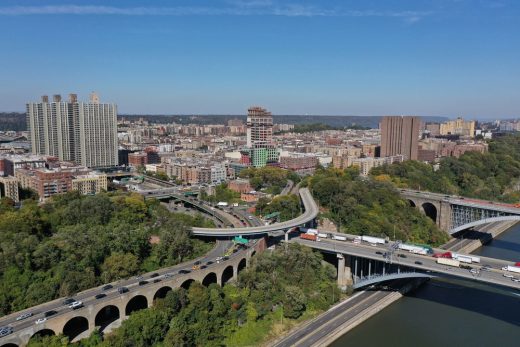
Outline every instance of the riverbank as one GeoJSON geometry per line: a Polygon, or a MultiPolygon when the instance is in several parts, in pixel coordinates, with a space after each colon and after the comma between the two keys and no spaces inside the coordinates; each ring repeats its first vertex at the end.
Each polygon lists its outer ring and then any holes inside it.
{"type": "Polygon", "coordinates": [[[474,232],[477,236],[470,239],[469,238],[460,240],[454,239],[451,240],[442,246],[441,248],[452,251],[456,251],[462,253],[471,253],[477,249],[488,243],[493,239],[512,227],[518,223],[517,221],[507,221],[503,222],[498,222],[489,224],[479,228],[475,228],[474,232]]]}
{"type": "Polygon", "coordinates": [[[267,345],[270,347],[287,347],[296,345],[300,347],[324,347],[329,345],[349,331],[400,299],[405,294],[421,285],[425,281],[424,279],[397,281],[383,290],[370,290],[361,292],[348,299],[336,305],[324,313],[310,321],[294,329],[285,336],[267,345]],[[392,291],[392,287],[397,288],[392,291]]]}

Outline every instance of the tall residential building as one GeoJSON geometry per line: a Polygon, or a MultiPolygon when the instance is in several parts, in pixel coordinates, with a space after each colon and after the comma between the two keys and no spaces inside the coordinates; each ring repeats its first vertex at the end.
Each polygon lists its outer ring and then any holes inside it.
{"type": "Polygon", "coordinates": [[[440,124],[440,135],[459,135],[463,136],[474,137],[475,131],[475,121],[464,121],[464,119],[459,116],[456,120],[443,123],[440,124]]]}
{"type": "Polygon", "coordinates": [[[248,109],[247,124],[247,147],[246,152],[250,157],[252,165],[256,167],[262,167],[270,163],[277,163],[279,158],[279,152],[275,147],[273,140],[273,118],[270,112],[263,108],[259,107],[251,107],[248,109]]]}
{"type": "Polygon", "coordinates": [[[420,117],[412,116],[386,116],[382,118],[381,125],[381,157],[386,157],[398,155],[403,155],[408,159],[413,160],[417,160],[418,156],[418,142],[420,131],[420,117]]]}
{"type": "Polygon", "coordinates": [[[55,156],[62,161],[70,161],[88,167],[106,167],[118,165],[117,118],[117,106],[113,104],[101,104],[97,95],[93,92],[90,103],[78,102],[76,94],[69,94],[69,101],[62,101],[60,95],[53,95],[53,102],[49,102],[48,96],[43,96],[41,102],[32,102],[27,104],[27,121],[32,149],[32,153],[55,156]]]}

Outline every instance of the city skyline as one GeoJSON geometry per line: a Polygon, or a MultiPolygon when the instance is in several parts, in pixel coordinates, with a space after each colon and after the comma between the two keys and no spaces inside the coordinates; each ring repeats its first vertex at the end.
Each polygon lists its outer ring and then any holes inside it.
{"type": "Polygon", "coordinates": [[[4,82],[0,88],[0,111],[22,111],[28,96],[63,90],[76,90],[82,94],[95,90],[120,105],[121,114],[243,114],[243,110],[253,104],[265,105],[275,114],[304,114],[378,116],[400,114],[488,119],[517,117],[520,104],[515,95],[520,86],[519,49],[514,43],[520,32],[517,24],[520,4],[510,1],[422,1],[400,0],[368,3],[361,1],[256,0],[182,1],[112,1],[109,6],[103,1],[17,1],[7,0],[0,7],[0,29],[11,34],[0,38],[0,42],[6,53],[0,57],[0,66],[10,66],[2,72],[4,82]],[[55,41],[67,42],[78,47],[64,54],[51,48],[55,41]],[[58,71],[62,77],[58,80],[52,78],[58,71]]]}

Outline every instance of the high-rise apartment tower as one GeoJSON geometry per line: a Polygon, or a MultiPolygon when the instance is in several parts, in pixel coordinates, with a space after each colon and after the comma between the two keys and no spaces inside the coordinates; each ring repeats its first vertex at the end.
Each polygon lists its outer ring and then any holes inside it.
{"type": "Polygon", "coordinates": [[[64,161],[70,161],[88,167],[110,167],[118,164],[117,117],[117,105],[100,103],[97,94],[90,103],[78,102],[76,94],[69,94],[69,101],[62,101],[60,95],[53,95],[53,102],[49,102],[48,96],[42,96],[42,102],[32,102],[27,104],[27,121],[31,144],[32,153],[55,156],[64,161]]]}
{"type": "Polygon", "coordinates": [[[382,118],[381,125],[381,157],[385,157],[397,155],[403,155],[408,159],[413,160],[417,160],[418,156],[418,143],[420,132],[420,117],[412,116],[386,116],[382,118]]]}
{"type": "Polygon", "coordinates": [[[247,150],[251,159],[251,164],[256,167],[262,167],[270,163],[277,163],[279,159],[279,153],[273,141],[273,118],[270,112],[263,108],[254,106],[248,109],[247,124],[247,150]]]}

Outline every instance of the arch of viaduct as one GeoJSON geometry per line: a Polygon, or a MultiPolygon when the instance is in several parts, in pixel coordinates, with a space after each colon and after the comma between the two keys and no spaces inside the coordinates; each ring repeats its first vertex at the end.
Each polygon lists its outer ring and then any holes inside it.
{"type": "Polygon", "coordinates": [[[450,233],[451,225],[451,205],[449,202],[441,200],[435,200],[428,198],[424,198],[413,196],[402,196],[409,202],[410,206],[419,208],[420,211],[433,220],[440,229],[450,233]]]}
{"type": "Polygon", "coordinates": [[[168,292],[176,288],[182,287],[187,289],[193,282],[197,281],[208,287],[212,282],[220,285],[236,280],[239,273],[248,266],[251,258],[260,248],[254,247],[244,252],[238,253],[233,257],[219,264],[214,264],[204,269],[193,271],[188,274],[178,275],[168,278],[162,278],[161,282],[155,283],[151,282],[143,286],[131,287],[129,292],[108,297],[103,300],[84,301],[85,307],[75,310],[71,310],[58,316],[52,317],[42,324],[32,325],[23,329],[17,330],[12,334],[0,339],[0,347],[15,347],[25,346],[33,336],[44,335],[57,335],[62,334],[68,336],[71,342],[89,336],[96,328],[101,331],[108,332],[121,325],[122,321],[128,318],[131,313],[146,308],[152,307],[156,299],[165,297],[168,292]]]}

